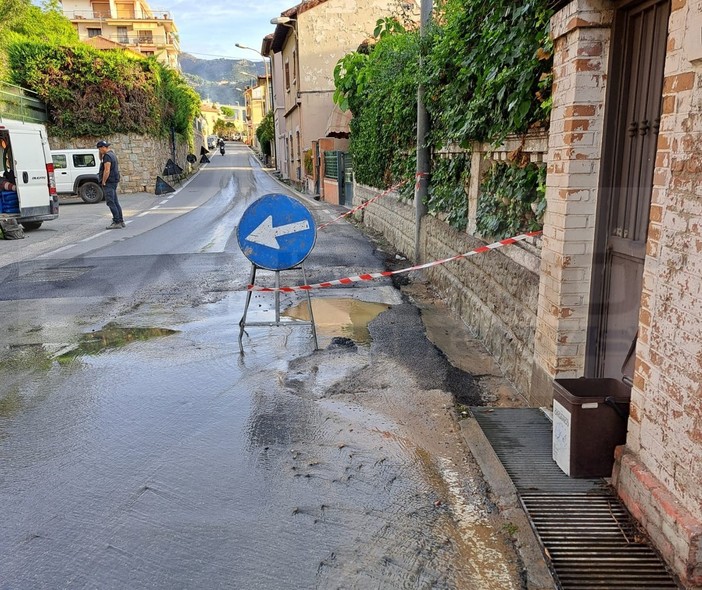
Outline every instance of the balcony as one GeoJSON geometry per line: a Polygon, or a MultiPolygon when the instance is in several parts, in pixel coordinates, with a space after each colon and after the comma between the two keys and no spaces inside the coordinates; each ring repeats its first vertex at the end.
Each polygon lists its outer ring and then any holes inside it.
{"type": "Polygon", "coordinates": [[[120,12],[107,10],[64,10],[63,15],[70,20],[104,20],[108,19],[117,20],[150,20],[173,21],[170,11],[153,9],[147,13],[140,13],[132,12],[127,14],[121,11],[120,12]]]}
{"type": "Polygon", "coordinates": [[[140,46],[157,47],[155,48],[172,47],[179,52],[179,40],[175,36],[167,35],[150,35],[137,33],[125,35],[121,34],[111,35],[103,35],[101,36],[119,44],[131,47],[140,46]]]}

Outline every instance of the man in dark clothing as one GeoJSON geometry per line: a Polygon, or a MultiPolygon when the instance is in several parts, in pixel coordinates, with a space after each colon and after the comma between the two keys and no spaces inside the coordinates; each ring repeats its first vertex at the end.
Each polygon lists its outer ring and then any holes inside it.
{"type": "Polygon", "coordinates": [[[100,154],[101,162],[98,175],[100,183],[103,189],[106,203],[112,213],[113,221],[106,229],[117,229],[125,227],[122,211],[117,195],[117,186],[120,179],[118,160],[114,152],[109,148],[110,144],[104,140],[100,140],[96,143],[100,154]]]}

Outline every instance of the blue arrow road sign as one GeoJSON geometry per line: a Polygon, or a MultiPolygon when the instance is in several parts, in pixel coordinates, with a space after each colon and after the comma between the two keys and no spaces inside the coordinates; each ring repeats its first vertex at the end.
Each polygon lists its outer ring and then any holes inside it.
{"type": "Polygon", "coordinates": [[[316,238],[316,227],[313,216],[307,208],[294,198],[281,194],[267,194],[251,204],[243,213],[237,229],[237,239],[243,253],[252,263],[261,268],[271,270],[285,270],[293,267],[302,262],[313,248],[316,238]]]}

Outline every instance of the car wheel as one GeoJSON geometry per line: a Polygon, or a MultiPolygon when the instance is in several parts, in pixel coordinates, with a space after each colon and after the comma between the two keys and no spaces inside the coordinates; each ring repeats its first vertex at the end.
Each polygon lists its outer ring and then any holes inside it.
{"type": "Polygon", "coordinates": [[[43,222],[41,221],[33,221],[31,222],[22,222],[21,226],[22,225],[24,229],[28,231],[35,230],[40,228],[43,222]]]}
{"type": "Polygon", "coordinates": [[[96,183],[91,181],[83,183],[79,188],[78,193],[79,195],[84,202],[92,204],[100,202],[104,197],[102,188],[96,183]]]}

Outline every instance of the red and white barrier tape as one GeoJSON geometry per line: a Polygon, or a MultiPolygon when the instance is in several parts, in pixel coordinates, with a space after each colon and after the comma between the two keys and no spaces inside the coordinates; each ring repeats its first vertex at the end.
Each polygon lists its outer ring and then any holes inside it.
{"type": "Polygon", "coordinates": [[[424,177],[428,177],[429,175],[428,173],[424,172],[418,172],[415,176],[416,180],[415,187],[415,193],[419,190],[420,186],[421,180],[424,177]]]}
{"type": "Polygon", "coordinates": [[[508,238],[480,247],[468,252],[443,259],[399,270],[370,273],[314,284],[289,287],[289,286],[275,288],[267,287],[261,287],[249,284],[247,287],[247,291],[266,292],[273,292],[277,291],[284,292],[304,291],[342,285],[347,285],[355,282],[366,281],[387,277],[397,274],[423,269],[447,263],[456,260],[469,257],[478,254],[516,243],[530,237],[540,235],[542,231],[533,231],[508,238]]]}
{"type": "Polygon", "coordinates": [[[366,207],[377,200],[404,185],[407,181],[401,181],[378,195],[345,213],[326,223],[319,226],[318,229],[319,230],[323,229],[352,214],[366,207]]]}
{"type": "MultiPolygon", "coordinates": [[[[358,206],[326,223],[319,226],[318,229],[320,230],[325,228],[348,216],[349,216],[373,203],[382,197],[396,190],[405,184],[406,184],[406,181],[402,181],[390,187],[390,188],[358,206]]],[[[415,192],[419,189],[419,185],[422,177],[427,177],[430,175],[424,172],[420,172],[415,175],[416,179],[415,192]]]]}

